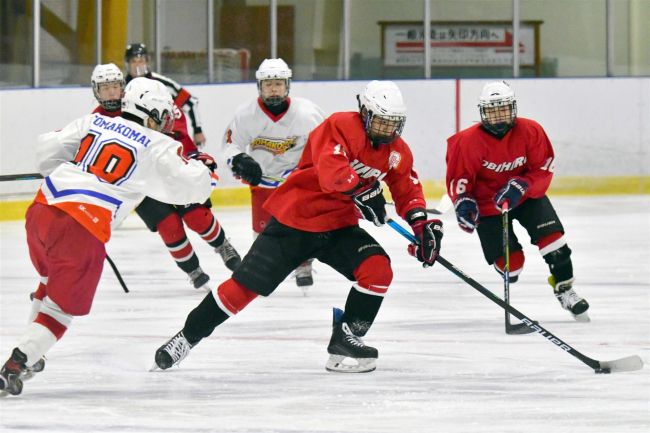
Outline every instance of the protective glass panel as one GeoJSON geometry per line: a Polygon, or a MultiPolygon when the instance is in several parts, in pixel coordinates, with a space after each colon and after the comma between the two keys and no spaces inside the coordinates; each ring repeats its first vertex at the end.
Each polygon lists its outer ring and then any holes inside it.
{"type": "Polygon", "coordinates": [[[27,7],[23,0],[9,0],[0,2],[0,88],[25,87],[30,86],[32,82],[33,45],[32,30],[33,24],[31,6],[27,7]]]}
{"type": "Polygon", "coordinates": [[[208,18],[207,11],[208,4],[207,0],[167,0],[161,3],[159,22],[162,26],[161,37],[161,61],[160,72],[182,84],[199,83],[208,83],[208,60],[207,56],[208,40],[208,18]],[[181,23],[178,17],[183,17],[181,23]],[[173,31],[166,31],[166,29],[173,29],[173,31]]]}
{"type": "Polygon", "coordinates": [[[390,78],[424,78],[424,56],[423,25],[424,2],[420,0],[359,0],[350,2],[350,78],[355,79],[390,78]]]}
{"type": "MultiPolygon", "coordinates": [[[[44,87],[64,85],[89,85],[92,71],[96,63],[95,24],[95,1],[54,0],[41,0],[40,55],[41,66],[40,73],[40,85],[44,87]]],[[[25,2],[31,5],[32,2],[25,2]]]]}
{"type": "MultiPolygon", "coordinates": [[[[462,78],[481,77],[512,77],[513,72],[512,38],[513,34],[512,23],[512,0],[428,0],[430,4],[431,26],[430,42],[431,50],[431,77],[458,77],[462,78]]],[[[521,75],[534,74],[535,60],[534,34],[536,23],[521,23],[520,53],[521,75]]]]}
{"type": "MultiPolygon", "coordinates": [[[[520,20],[541,20],[539,41],[540,49],[540,67],[538,76],[553,77],[590,76],[605,76],[607,72],[606,11],[606,0],[549,0],[542,2],[531,0],[521,0],[520,20]]],[[[528,75],[522,68],[522,77],[528,75]]]]}
{"type": "Polygon", "coordinates": [[[342,28],[343,0],[279,0],[278,5],[278,56],[284,59],[292,67],[294,79],[300,80],[321,79],[335,79],[342,78],[341,57],[342,49],[342,28]]]}

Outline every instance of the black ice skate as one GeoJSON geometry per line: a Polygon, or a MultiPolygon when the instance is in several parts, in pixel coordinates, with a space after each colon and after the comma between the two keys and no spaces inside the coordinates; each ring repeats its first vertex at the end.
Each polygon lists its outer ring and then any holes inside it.
{"type": "Polygon", "coordinates": [[[17,348],[14,348],[11,357],[6,362],[0,371],[0,395],[5,395],[9,394],[14,395],[18,395],[22,392],[23,384],[21,377],[27,370],[26,362],[27,360],[27,356],[17,348]]]}
{"type": "Polygon", "coordinates": [[[570,312],[573,316],[575,320],[582,322],[589,322],[590,319],[587,313],[589,306],[588,302],[577,294],[572,288],[573,278],[568,280],[556,283],[554,276],[550,276],[548,279],[549,284],[554,288],[554,294],[564,309],[570,312]]]}
{"type": "Polygon", "coordinates": [[[326,370],[335,372],[356,373],[369,372],[375,370],[378,356],[378,349],[365,345],[361,338],[354,334],[347,323],[343,321],[343,311],[334,307],[333,312],[333,330],[331,339],[329,344],[327,350],[330,355],[326,365],[326,370]]]}
{"type": "Polygon", "coordinates": [[[224,238],[222,245],[214,249],[221,256],[223,261],[227,268],[233,271],[238,267],[241,262],[241,258],[236,250],[228,240],[224,238]]]}
{"type": "Polygon", "coordinates": [[[165,370],[175,365],[178,365],[189,353],[193,346],[186,339],[182,331],[174,336],[156,351],[155,356],[155,364],[149,371],[154,371],[157,369],[165,370]]]}
{"type": "Polygon", "coordinates": [[[304,296],[307,296],[308,287],[313,286],[312,265],[313,259],[309,259],[311,260],[306,261],[296,268],[295,273],[296,285],[302,289],[304,296]]]}
{"type": "Polygon", "coordinates": [[[203,288],[207,291],[210,291],[210,287],[207,286],[207,284],[210,279],[210,277],[206,274],[204,272],[199,266],[196,269],[188,273],[189,278],[195,289],[203,288]]]}

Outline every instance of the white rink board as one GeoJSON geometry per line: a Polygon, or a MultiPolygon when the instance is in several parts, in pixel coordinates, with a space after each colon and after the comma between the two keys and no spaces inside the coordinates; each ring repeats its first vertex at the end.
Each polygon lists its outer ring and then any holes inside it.
{"type": "MultiPolygon", "coordinates": [[[[650,204],[646,196],[553,199],[573,251],[577,291],[591,302],[591,324],[577,323],[558,305],[545,281],[549,270],[522,230],[515,229],[525,247],[527,262],[519,282],[511,286],[512,304],[587,356],[605,361],[638,353],[647,365],[641,371],[600,376],[538,335],[508,336],[503,333],[502,309],[440,266],[424,269],[406,253],[403,238],[389,229],[363,224],[391,254],[395,277],[377,319],[365,341],[379,349],[378,369],[374,373],[354,375],[327,373],[324,368],[330,331],[331,306],[343,306],[350,282],[317,261],[315,283],[307,298],[288,280],[269,298],[256,300],[198,345],[179,368],[157,373],[148,372],[155,349],[180,328],[188,312],[203,299],[176,268],[157,235],[147,231],[135,217],[130,217],[108,246],[108,252],[119,267],[132,293],[124,294],[107,266],[90,316],[75,319],[69,331],[49,355],[45,371],[27,383],[21,397],[0,399],[0,430],[4,432],[270,432],[321,433],[340,432],[395,433],[411,432],[480,433],[646,433],[650,428],[650,311],[650,204]]],[[[28,296],[38,281],[28,259],[22,222],[0,222],[0,356],[7,357],[23,328],[28,312],[28,296]]],[[[451,213],[443,216],[446,230],[442,255],[498,295],[503,291],[499,276],[484,263],[476,235],[470,236],[459,230],[451,213]]],[[[234,245],[243,253],[252,241],[248,209],[216,211],[234,245]]],[[[191,236],[205,270],[218,282],[229,276],[219,258],[203,243],[191,236]]]]}
{"type": "MultiPolygon", "coordinates": [[[[557,151],[557,176],[648,176],[650,172],[650,78],[596,79],[525,79],[511,81],[519,99],[520,115],[538,120],[546,130],[557,151]]],[[[38,134],[61,127],[95,108],[91,88],[59,88],[51,89],[0,90],[0,174],[26,173],[35,171],[34,144],[38,134]]],[[[455,80],[398,80],[408,107],[408,117],[403,136],[411,146],[415,157],[415,166],[423,180],[444,180],[446,139],[455,132],[455,80]]],[[[225,163],[220,157],[221,137],[236,108],[257,95],[256,83],[205,85],[188,86],[189,91],[200,99],[199,109],[208,141],[206,151],[215,155],[223,168],[225,163]]],[[[368,81],[332,81],[328,82],[292,82],[292,95],[306,97],[320,105],[327,114],[357,109],[356,96],[368,81]]],[[[485,80],[460,80],[460,119],[463,129],[478,120],[477,99],[485,80]]],[[[15,182],[2,185],[0,195],[22,190],[21,184],[15,182]]],[[[224,186],[239,186],[224,167],[221,171],[224,186]]]]}

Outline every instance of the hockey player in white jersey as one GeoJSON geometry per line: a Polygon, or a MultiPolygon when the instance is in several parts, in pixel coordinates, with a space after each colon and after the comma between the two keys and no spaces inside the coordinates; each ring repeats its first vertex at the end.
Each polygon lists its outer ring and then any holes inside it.
{"type": "Polygon", "coordinates": [[[112,118],[96,113],[79,118],[60,130],[40,135],[36,147],[38,171],[46,177],[26,214],[26,231],[30,257],[40,277],[45,294],[32,319],[0,372],[0,392],[16,395],[22,392],[22,378],[44,368],[43,356],[65,333],[74,317],[89,314],[106,255],[105,244],[110,238],[112,229],[123,220],[146,195],[168,203],[181,205],[205,201],[216,184],[216,176],[200,160],[186,160],[181,155],[181,144],[161,133],[170,130],[173,124],[173,101],[161,82],[138,77],[126,87],[122,105],[122,116],[112,118]]]}
{"type": "MultiPolygon", "coordinates": [[[[271,216],[261,207],[281,181],[269,179],[284,179],[295,169],[304,149],[309,133],[324,120],[323,111],[311,101],[303,98],[289,96],[292,71],[281,58],[263,60],[256,72],[259,97],[239,107],[227,128],[223,138],[224,151],[229,165],[234,175],[251,186],[252,218],[253,231],[257,235],[263,231],[271,216]]],[[[297,285],[306,293],[307,288],[313,284],[311,260],[299,266],[295,271],[297,285]]]]}

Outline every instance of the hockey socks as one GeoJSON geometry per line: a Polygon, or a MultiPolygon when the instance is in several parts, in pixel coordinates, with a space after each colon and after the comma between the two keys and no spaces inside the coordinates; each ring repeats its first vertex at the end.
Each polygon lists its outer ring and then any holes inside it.
{"type": "Polygon", "coordinates": [[[183,329],[183,333],[190,344],[195,345],[202,339],[212,334],[215,328],[224,322],[230,317],[236,314],[257,297],[257,294],[247,289],[232,279],[230,279],[223,283],[214,291],[206,296],[203,300],[188,316],[183,329]]]}
{"type": "Polygon", "coordinates": [[[189,240],[186,235],[181,218],[178,214],[172,213],[167,216],[157,225],[157,229],[160,235],[168,249],[171,255],[180,269],[187,273],[189,273],[199,267],[199,261],[189,240]]]}

